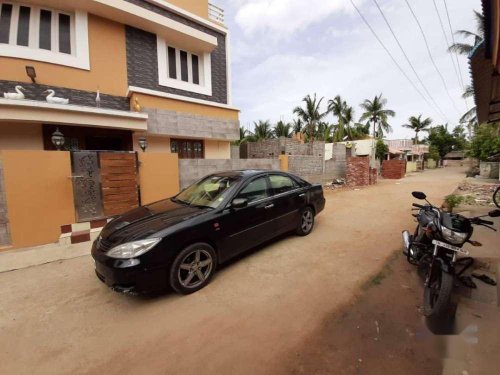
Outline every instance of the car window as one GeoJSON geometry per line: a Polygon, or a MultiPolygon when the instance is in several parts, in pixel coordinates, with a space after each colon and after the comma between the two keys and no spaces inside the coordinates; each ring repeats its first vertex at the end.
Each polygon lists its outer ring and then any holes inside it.
{"type": "Polygon", "coordinates": [[[260,177],[248,183],[248,185],[242,189],[238,195],[238,198],[243,198],[247,199],[249,203],[258,200],[266,198],[270,196],[267,185],[266,177],[260,177]]]}
{"type": "Polygon", "coordinates": [[[185,204],[210,207],[214,208],[218,207],[225,198],[237,184],[240,178],[236,177],[220,176],[214,175],[206,178],[190,186],[175,197],[175,199],[185,204]]]}
{"type": "Polygon", "coordinates": [[[270,175],[269,177],[274,194],[278,194],[286,192],[294,189],[298,187],[297,183],[289,177],[288,176],[280,175],[270,175]]]}

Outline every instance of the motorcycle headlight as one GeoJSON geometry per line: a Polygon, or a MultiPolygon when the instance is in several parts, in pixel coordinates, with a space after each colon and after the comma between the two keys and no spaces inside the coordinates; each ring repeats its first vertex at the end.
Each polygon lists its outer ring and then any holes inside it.
{"type": "Polygon", "coordinates": [[[442,233],[443,239],[444,239],[452,244],[454,244],[458,245],[464,243],[468,235],[468,233],[456,232],[449,229],[444,226],[442,226],[442,233]]]}
{"type": "Polygon", "coordinates": [[[137,257],[145,253],[153,248],[157,244],[161,241],[161,238],[151,238],[147,239],[125,243],[112,248],[105,254],[112,258],[123,259],[127,259],[137,257]]]}

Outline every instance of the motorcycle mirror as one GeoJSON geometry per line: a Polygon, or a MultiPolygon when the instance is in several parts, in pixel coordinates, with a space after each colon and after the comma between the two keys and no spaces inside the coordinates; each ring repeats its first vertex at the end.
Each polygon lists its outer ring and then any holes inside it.
{"type": "Polygon", "coordinates": [[[413,191],[415,192],[412,192],[412,196],[417,199],[423,200],[426,199],[426,194],[422,192],[417,191],[413,191]]]}
{"type": "Polygon", "coordinates": [[[488,213],[488,216],[493,217],[499,217],[500,215],[500,210],[498,209],[491,211],[488,213]]]}

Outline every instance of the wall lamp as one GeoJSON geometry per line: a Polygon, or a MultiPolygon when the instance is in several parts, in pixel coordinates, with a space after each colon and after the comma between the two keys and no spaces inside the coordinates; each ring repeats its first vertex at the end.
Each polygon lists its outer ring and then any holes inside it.
{"type": "Polygon", "coordinates": [[[138,138],[138,141],[139,145],[143,152],[145,152],[146,148],[147,148],[148,144],[146,137],[142,136],[138,138]]]}
{"type": "Polygon", "coordinates": [[[36,84],[36,72],[34,67],[32,66],[26,66],[25,68],[28,76],[34,84],[35,82],[36,84]]]}
{"type": "Polygon", "coordinates": [[[55,146],[57,150],[61,150],[62,146],[64,145],[65,141],[64,135],[60,132],[58,128],[52,133],[51,140],[54,146],[55,146]]]}

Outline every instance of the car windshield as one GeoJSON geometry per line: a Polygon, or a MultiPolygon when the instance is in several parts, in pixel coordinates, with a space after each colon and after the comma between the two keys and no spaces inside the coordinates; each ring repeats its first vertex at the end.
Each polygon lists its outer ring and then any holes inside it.
{"type": "Polygon", "coordinates": [[[175,200],[188,205],[199,206],[217,208],[227,196],[235,185],[240,180],[240,176],[221,176],[213,175],[215,176],[210,176],[188,187],[174,198],[175,200]]]}

